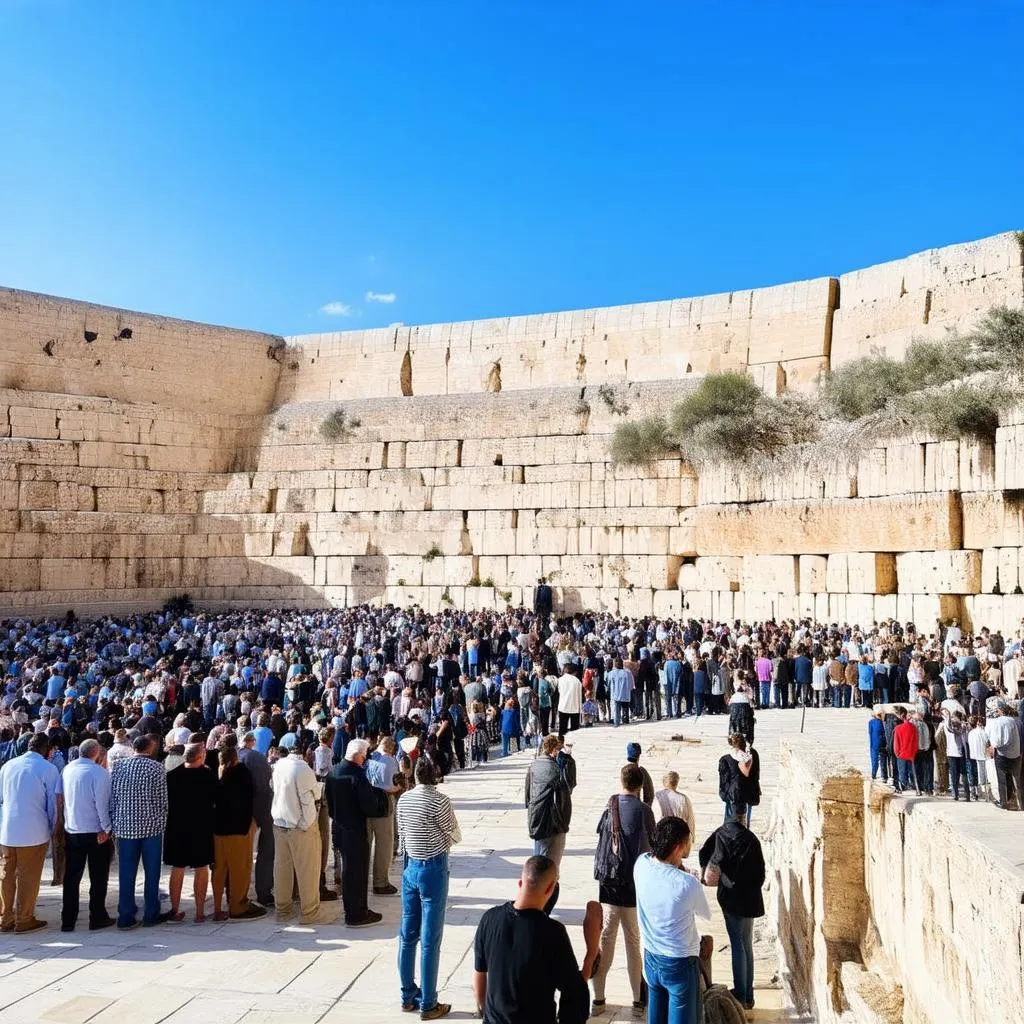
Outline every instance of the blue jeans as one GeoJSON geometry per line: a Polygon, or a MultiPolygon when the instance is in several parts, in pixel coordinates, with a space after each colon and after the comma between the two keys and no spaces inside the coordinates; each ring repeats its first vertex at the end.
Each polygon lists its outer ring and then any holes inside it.
{"type": "Polygon", "coordinates": [[[700,716],[706,710],[706,695],[703,693],[694,692],[694,707],[695,715],[700,716]]]}
{"type": "Polygon", "coordinates": [[[624,721],[627,726],[630,721],[631,703],[628,701],[620,701],[616,700],[612,702],[613,704],[613,726],[618,727],[624,721]]]}
{"type": "Polygon", "coordinates": [[[748,1006],[753,1004],[753,974],[754,968],[753,945],[753,919],[736,916],[726,911],[724,915],[731,948],[734,993],[739,1001],[748,1006]]]}
{"type": "Polygon", "coordinates": [[[883,782],[888,782],[888,770],[887,765],[888,759],[887,752],[884,748],[880,749],[872,748],[870,752],[871,772],[871,778],[875,779],[879,769],[881,770],[881,777],[883,782]]]}
{"type": "Polygon", "coordinates": [[[144,900],[143,923],[155,923],[160,915],[159,885],[161,868],[162,834],[141,839],[117,838],[119,896],[118,901],[117,926],[126,927],[134,922],[138,909],[135,897],[136,881],[140,860],[144,871],[144,900]]]}
{"type": "Polygon", "coordinates": [[[701,1017],[701,1009],[698,956],[679,958],[663,956],[644,951],[644,974],[648,984],[648,1024],[699,1024],[701,1017]]]}
{"type": "Polygon", "coordinates": [[[770,694],[771,686],[770,682],[766,682],[762,681],[760,684],[760,706],[763,708],[768,708],[770,704],[770,694]]]}
{"type": "Polygon", "coordinates": [[[948,757],[949,772],[954,799],[959,799],[960,793],[960,782],[964,783],[965,799],[969,802],[971,798],[971,785],[968,770],[965,762],[970,760],[963,757],[948,757]]]}
{"type": "Polygon", "coordinates": [[[675,684],[666,684],[663,688],[663,696],[664,714],[666,718],[677,717],[679,712],[679,705],[677,688],[675,684]]]}
{"type": "Polygon", "coordinates": [[[412,1004],[422,1011],[432,1010],[437,1004],[437,981],[449,880],[448,854],[442,854],[423,861],[407,857],[402,879],[402,912],[398,948],[398,965],[401,988],[402,1005],[412,1004]],[[420,944],[420,985],[415,980],[416,944],[420,944]]]}
{"type": "Polygon", "coordinates": [[[897,789],[901,791],[905,791],[912,788],[916,790],[918,785],[914,770],[914,760],[898,758],[897,761],[898,775],[897,780],[897,789]]]}

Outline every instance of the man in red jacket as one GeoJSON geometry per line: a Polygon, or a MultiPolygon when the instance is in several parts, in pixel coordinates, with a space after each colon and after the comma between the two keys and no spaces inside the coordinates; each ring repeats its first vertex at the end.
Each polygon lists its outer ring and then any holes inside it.
{"type": "Polygon", "coordinates": [[[914,760],[918,750],[918,735],[916,727],[913,722],[908,720],[906,709],[897,707],[896,714],[899,721],[893,732],[893,748],[897,763],[896,791],[903,792],[910,788],[912,781],[919,797],[922,793],[914,769],[914,760]]]}

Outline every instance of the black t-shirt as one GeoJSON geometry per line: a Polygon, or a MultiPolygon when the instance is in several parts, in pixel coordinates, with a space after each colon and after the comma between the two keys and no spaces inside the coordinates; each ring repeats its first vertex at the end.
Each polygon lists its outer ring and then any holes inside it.
{"type": "Polygon", "coordinates": [[[582,1024],[589,1016],[589,994],[564,926],[538,910],[517,910],[510,901],[484,913],[477,930],[474,948],[476,972],[487,972],[487,993],[483,1016],[485,1024],[582,1024]],[[558,1012],[555,1006],[555,990],[560,992],[558,1012]]]}

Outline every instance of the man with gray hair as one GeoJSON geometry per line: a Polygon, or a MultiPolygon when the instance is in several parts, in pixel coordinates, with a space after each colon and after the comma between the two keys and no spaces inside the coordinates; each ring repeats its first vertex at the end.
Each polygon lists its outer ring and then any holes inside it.
{"type": "Polygon", "coordinates": [[[67,860],[63,884],[62,932],[74,931],[80,907],[80,884],[87,865],[89,875],[89,930],[97,930],[112,926],[114,921],[105,908],[112,854],[110,806],[111,780],[105,765],[105,751],[98,741],[90,738],[79,744],[79,756],[67,766],[62,777],[65,806],[65,829],[67,837],[67,860]]]}
{"type": "Polygon", "coordinates": [[[376,924],[381,921],[382,915],[368,909],[367,892],[369,880],[370,854],[367,819],[386,815],[389,811],[387,793],[371,785],[364,767],[369,750],[368,741],[355,738],[348,744],[344,760],[332,769],[326,780],[326,796],[333,825],[333,841],[342,854],[342,897],[346,924],[351,927],[376,924]]]}

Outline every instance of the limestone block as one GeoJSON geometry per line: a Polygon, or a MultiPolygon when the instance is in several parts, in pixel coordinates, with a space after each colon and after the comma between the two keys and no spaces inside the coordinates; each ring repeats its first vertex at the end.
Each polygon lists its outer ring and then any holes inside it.
{"type": "MultiPolygon", "coordinates": [[[[542,566],[543,574],[548,577],[550,582],[565,587],[583,587],[592,586],[601,580],[604,561],[600,557],[578,555],[559,557],[544,557],[542,566]]],[[[536,578],[531,582],[536,583],[536,578]]]]}
{"type": "Polygon", "coordinates": [[[621,533],[622,539],[622,553],[626,555],[643,554],[668,554],[670,549],[670,526],[624,526],[621,533]]]}
{"type": "Polygon", "coordinates": [[[857,496],[863,498],[884,495],[889,493],[886,463],[887,449],[883,447],[876,447],[865,453],[858,462],[857,475],[857,496]]]}
{"type": "Polygon", "coordinates": [[[695,591],[682,594],[683,609],[687,618],[707,619],[712,617],[712,596],[710,592],[702,591],[695,591]]]}
{"type": "Polygon", "coordinates": [[[460,465],[459,458],[460,443],[451,439],[450,441],[438,441],[410,442],[406,443],[405,460],[405,466],[409,468],[416,467],[443,467],[460,465]]]}
{"type": "Polygon", "coordinates": [[[831,330],[832,312],[838,302],[838,281],[832,277],[818,279],[753,290],[750,311],[751,323],[747,359],[752,364],[828,356],[831,330]]]}
{"type": "Polygon", "coordinates": [[[731,622],[737,617],[734,610],[734,603],[740,594],[730,591],[712,591],[711,596],[712,617],[715,622],[731,622]]]}
{"type": "Polygon", "coordinates": [[[159,491],[139,489],[127,490],[100,487],[96,489],[96,507],[98,512],[120,512],[158,514],[163,513],[163,493],[159,491]]]}
{"type": "Polygon", "coordinates": [[[16,438],[57,439],[60,435],[57,423],[57,412],[53,409],[11,406],[8,411],[9,418],[10,436],[16,438]]]}
{"type": "Polygon", "coordinates": [[[800,555],[798,563],[799,590],[801,594],[816,594],[828,592],[827,575],[828,557],[819,555],[800,555]]]}
{"type": "MultiPolygon", "coordinates": [[[[925,444],[909,442],[888,445],[886,453],[886,494],[893,495],[921,491],[925,490],[925,444]]],[[[955,478],[948,483],[951,490],[955,484],[955,478]]]]}
{"type": "Polygon", "coordinates": [[[386,586],[413,587],[419,587],[422,583],[424,561],[418,556],[389,556],[387,560],[386,573],[386,586]]]}
{"type": "Polygon", "coordinates": [[[58,507],[57,496],[58,484],[50,482],[24,482],[19,485],[15,485],[17,492],[17,505],[11,506],[27,510],[52,510],[58,507]]]}
{"type": "Polygon", "coordinates": [[[755,554],[767,550],[800,553],[826,553],[860,550],[896,551],[929,549],[944,550],[960,548],[962,526],[959,494],[943,492],[934,494],[919,494],[908,497],[766,503],[751,506],[735,505],[703,506],[694,510],[697,550],[731,555],[755,554]]]}
{"type": "Polygon", "coordinates": [[[878,622],[891,619],[897,619],[897,594],[890,594],[888,595],[876,595],[874,598],[873,621],[878,622]]]}
{"type": "Polygon", "coordinates": [[[925,460],[924,489],[930,491],[946,491],[959,489],[961,476],[960,465],[960,457],[962,442],[955,440],[929,443],[925,445],[925,460]]]}
{"type": "Polygon", "coordinates": [[[981,552],[974,550],[963,551],[909,552],[900,554],[895,558],[900,591],[924,595],[947,594],[971,594],[980,591],[982,559],[981,552]]]}
{"type": "Polygon", "coordinates": [[[847,553],[847,591],[851,594],[886,594],[895,592],[897,588],[897,578],[895,556],[891,554],[869,552],[847,553]]]}
{"type": "Polygon", "coordinates": [[[507,558],[507,590],[510,586],[513,589],[531,588],[535,586],[538,578],[542,575],[542,558],[538,555],[516,556],[507,558]]]}
{"type": "Polygon", "coordinates": [[[633,618],[642,617],[649,617],[653,615],[653,598],[656,591],[646,588],[637,588],[620,592],[618,606],[619,614],[633,618]]]}
{"type": "MultiPolygon", "coordinates": [[[[999,562],[998,583],[1001,594],[1017,594],[1021,588],[1020,583],[1019,560],[1020,549],[1014,548],[1001,548],[999,552],[999,562]]],[[[984,585],[981,589],[984,593],[984,585]]]]}
{"type": "Polygon", "coordinates": [[[605,558],[601,569],[604,588],[630,588],[669,589],[678,585],[680,558],[676,556],[630,556],[624,555],[605,558]]]}
{"type": "MultiPolygon", "coordinates": [[[[697,528],[695,523],[689,523],[671,527],[669,541],[670,547],[670,553],[680,556],[693,556],[698,553],[697,544],[697,528]]],[[[715,550],[709,541],[707,550],[715,550]]]]}
{"type": "Polygon", "coordinates": [[[963,519],[963,547],[980,550],[989,547],[1024,547],[1024,500],[1018,498],[1016,493],[998,493],[966,493],[962,495],[963,519]]]}
{"type": "Polygon", "coordinates": [[[960,449],[959,461],[960,477],[959,489],[964,492],[977,491],[987,491],[995,489],[995,448],[993,443],[988,441],[962,439],[959,443],[960,449]]]}
{"type": "Polygon", "coordinates": [[[739,588],[744,591],[766,591],[775,593],[796,594],[799,588],[798,559],[791,555],[771,555],[753,554],[743,556],[740,565],[739,588]]]}
{"type": "Polygon", "coordinates": [[[678,589],[672,590],[657,590],[653,592],[652,604],[653,614],[656,618],[679,620],[682,615],[682,595],[678,589]]]}

